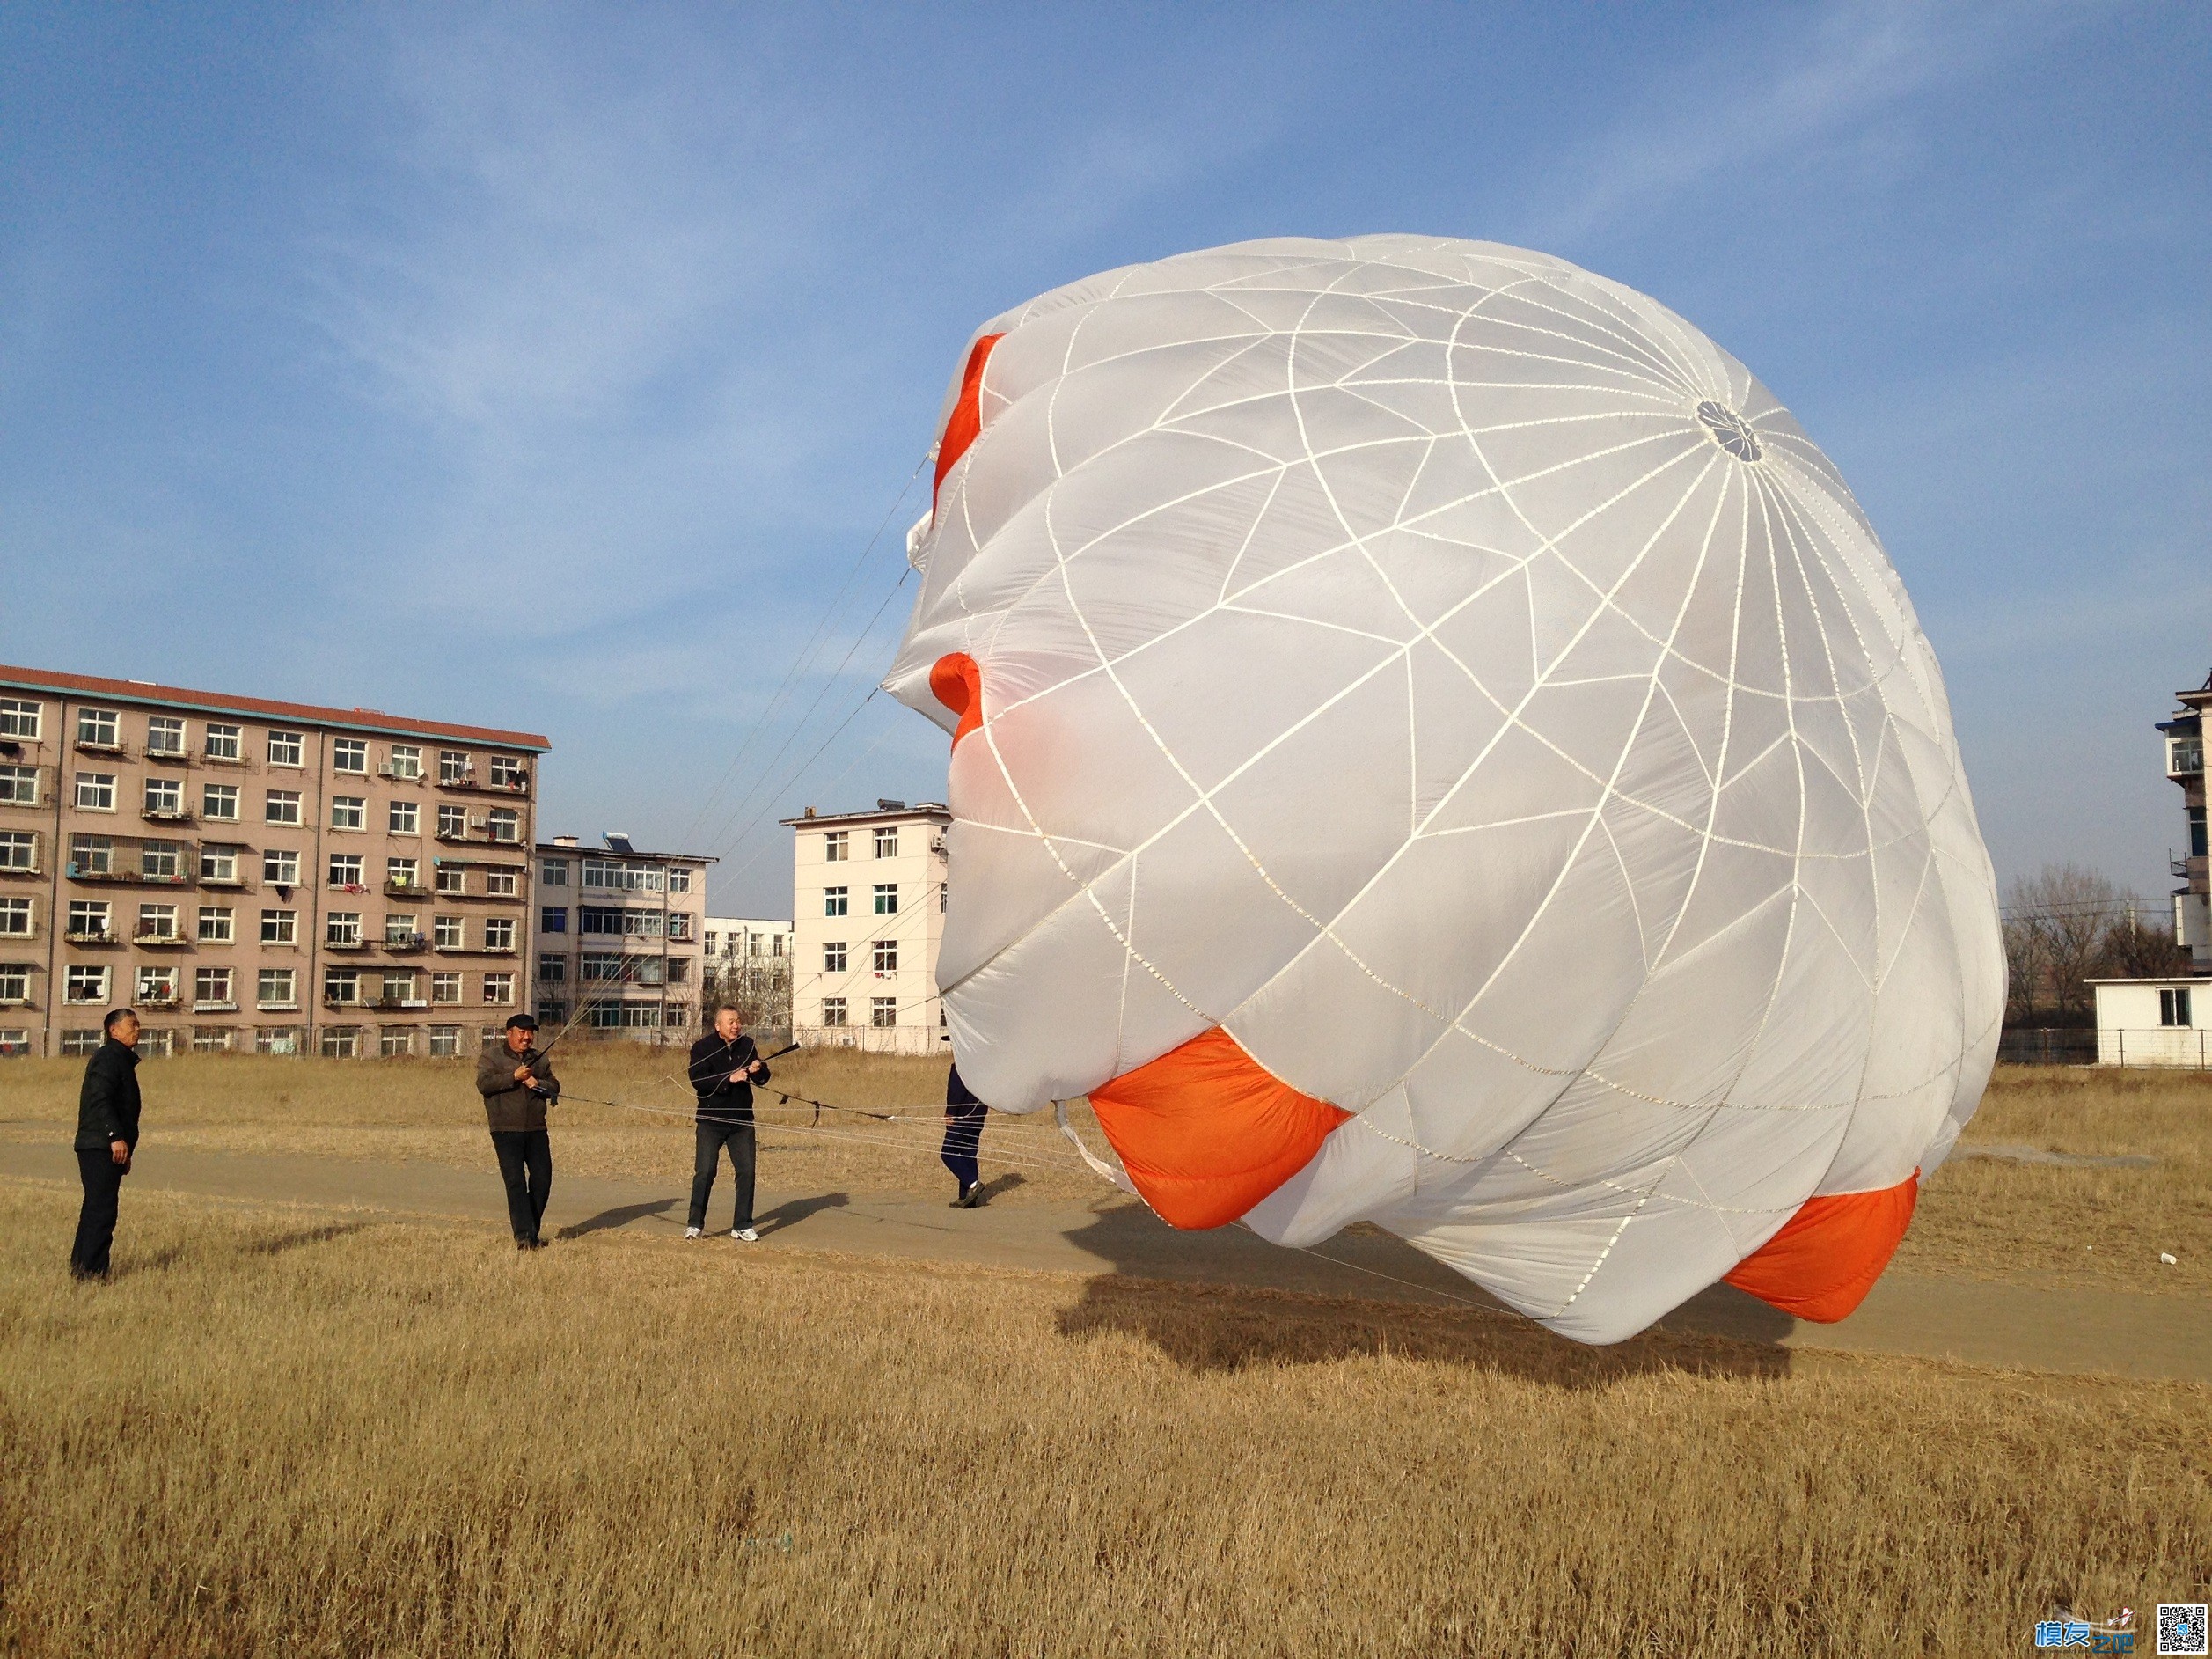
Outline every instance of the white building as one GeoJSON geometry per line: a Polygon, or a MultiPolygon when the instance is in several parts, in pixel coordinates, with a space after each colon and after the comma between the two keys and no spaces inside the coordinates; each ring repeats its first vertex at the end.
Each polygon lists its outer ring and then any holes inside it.
{"type": "Polygon", "coordinates": [[[2180,976],[2166,980],[2093,980],[2098,1031],[2098,1064],[2108,1065],[2179,1067],[2203,1069],[2212,1066],[2212,976],[2180,976]]]}
{"type": "Polygon", "coordinates": [[[707,958],[786,958],[792,954],[793,924],[789,920],[709,916],[705,918],[701,949],[707,958]]]}
{"type": "Polygon", "coordinates": [[[852,1046],[885,1053],[932,1054],[950,1051],[935,979],[945,907],[947,809],[937,804],[879,801],[875,811],[819,815],[810,807],[802,818],[782,821],[795,830],[792,1016],[794,1040],[802,1044],[852,1046]]]}
{"type": "Polygon", "coordinates": [[[625,835],[609,831],[598,848],[585,848],[575,835],[537,843],[537,912],[531,937],[537,1017],[556,1031],[574,1023],[575,1037],[688,1043],[698,1030],[706,870],[714,859],[701,855],[638,852],[625,835]]]}

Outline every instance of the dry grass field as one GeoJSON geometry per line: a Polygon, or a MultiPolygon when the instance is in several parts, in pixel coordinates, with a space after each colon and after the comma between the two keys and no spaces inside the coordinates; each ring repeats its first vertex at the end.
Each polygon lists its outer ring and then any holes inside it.
{"type": "Polygon", "coordinates": [[[2013,1651],[2048,1610],[2140,1608],[2212,1580],[2212,1390],[1805,1355],[1658,1336],[1592,1352],[1500,1315],[767,1252],[735,1256],[604,1232],[522,1258],[490,1232],[269,1212],[147,1193],[129,1193],[114,1282],[78,1288],[55,1269],[75,1195],[18,1184],[0,1197],[0,1650],[18,1655],[1761,1655],[2013,1651]]]}
{"type": "MultiPolygon", "coordinates": [[[[2212,1075],[2005,1068],[2000,1070],[1967,1137],[1967,1146],[2025,1146],[2077,1156],[2150,1156],[2148,1167],[2069,1166],[1958,1156],[1929,1181],[1896,1264],[1901,1271],[2043,1285],[2107,1286],[2152,1294],[2212,1297],[2212,1075]]],[[[149,1130],[166,1145],[428,1162],[488,1171],[491,1156],[466,1062],[353,1061],[192,1056],[145,1063],[149,1130]]],[[[763,1102],[760,1179],[776,1192],[939,1192],[947,1180],[936,1160],[945,1063],[820,1050],[777,1061],[777,1085],[838,1104],[912,1113],[897,1124],[763,1102]]],[[[685,1183],[691,1164],[688,1096],[678,1053],[634,1045],[576,1045],[556,1054],[570,1095],[633,1103],[643,1111],[568,1101],[555,1112],[559,1166],[567,1173],[685,1183]]],[[[1107,1192],[1044,1115],[991,1119],[982,1153],[999,1203],[1090,1203],[1107,1192]]],[[[81,1061],[10,1061],[0,1072],[0,1138],[48,1139],[73,1120],[81,1061]]],[[[1105,1145],[1086,1110],[1073,1114],[1094,1149],[1105,1145]]]]}

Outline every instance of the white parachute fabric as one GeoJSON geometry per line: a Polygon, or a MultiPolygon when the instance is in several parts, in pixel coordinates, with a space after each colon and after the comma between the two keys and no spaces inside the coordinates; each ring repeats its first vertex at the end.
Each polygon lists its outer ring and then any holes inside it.
{"type": "Polygon", "coordinates": [[[1560,1332],[1596,1341],[1629,1334],[1735,1267],[1814,1196],[1889,1188],[1941,1162],[1987,1083],[2003,995],[1995,896],[1936,661],[1878,538],[1834,466],[1746,368],[1662,305],[1559,260],[1493,244],[1387,236],[1251,242],[1107,273],[1051,292],[985,325],[974,438],[942,477],[934,516],[910,544],[925,582],[888,688],[952,730],[930,673],[955,653],[979,669],[981,721],[953,750],[949,911],[939,973],[960,1071],[983,1099],[1017,1112],[1088,1092],[1219,1026],[1276,1079],[1355,1115],[1247,1220],[1280,1243],[1314,1243],[1356,1219],[1378,1222],[1560,1332]]]}

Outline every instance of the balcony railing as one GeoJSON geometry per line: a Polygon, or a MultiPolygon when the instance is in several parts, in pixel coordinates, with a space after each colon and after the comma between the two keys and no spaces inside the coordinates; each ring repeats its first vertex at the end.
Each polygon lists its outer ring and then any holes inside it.
{"type": "Polygon", "coordinates": [[[74,944],[94,945],[114,944],[119,943],[119,935],[111,928],[72,928],[66,930],[63,936],[66,943],[74,944]]]}
{"type": "Polygon", "coordinates": [[[169,807],[149,805],[143,809],[141,816],[147,820],[167,823],[189,823],[194,816],[189,808],[182,806],[169,807]]]}
{"type": "Polygon", "coordinates": [[[370,942],[364,937],[355,936],[351,937],[341,936],[334,938],[326,938],[323,944],[326,950],[349,951],[363,951],[370,948],[370,942]]]}
{"type": "Polygon", "coordinates": [[[196,1013],[236,1012],[239,1005],[234,999],[226,997],[212,999],[195,999],[193,1004],[193,1011],[196,1013]]]}
{"type": "Polygon", "coordinates": [[[527,774],[504,781],[479,776],[472,770],[451,775],[440,774],[439,788],[519,797],[527,796],[529,784],[527,774]]]}
{"type": "Polygon", "coordinates": [[[418,880],[405,880],[389,877],[384,885],[383,892],[389,896],[407,897],[428,896],[429,891],[426,885],[418,880]]]}
{"type": "Polygon", "coordinates": [[[112,866],[96,867],[88,862],[71,860],[67,866],[67,878],[81,882],[179,886],[188,885],[193,878],[183,872],[148,872],[142,869],[136,870],[112,866]]]}
{"type": "Polygon", "coordinates": [[[229,875],[211,874],[202,870],[197,878],[201,885],[209,887],[241,888],[245,885],[244,878],[234,872],[229,875]]]}
{"type": "Polygon", "coordinates": [[[248,764],[241,754],[220,753],[204,747],[199,752],[199,759],[205,764],[238,767],[242,769],[248,764]]]}
{"type": "Polygon", "coordinates": [[[128,755],[128,745],[121,740],[108,741],[86,738],[80,736],[75,741],[74,746],[80,752],[114,757],[122,757],[128,755]]]}
{"type": "Polygon", "coordinates": [[[150,928],[142,926],[134,932],[134,943],[140,946],[150,948],[157,947],[182,946],[187,943],[187,939],[175,927],[150,928]]]}
{"type": "Polygon", "coordinates": [[[420,765],[406,768],[388,762],[377,768],[377,775],[385,780],[400,782],[420,782],[423,781],[423,774],[420,765]]]}
{"type": "Polygon", "coordinates": [[[386,951],[397,952],[419,951],[427,947],[428,940],[427,936],[417,933],[399,936],[386,935],[382,942],[386,951]]]}
{"type": "Polygon", "coordinates": [[[169,1009],[178,1008],[180,997],[174,992],[158,993],[141,987],[134,1000],[136,1007],[149,1009],[169,1009]]]}
{"type": "Polygon", "coordinates": [[[174,747],[157,747],[150,742],[143,751],[144,758],[150,760],[185,762],[191,759],[188,750],[180,745],[174,747]]]}

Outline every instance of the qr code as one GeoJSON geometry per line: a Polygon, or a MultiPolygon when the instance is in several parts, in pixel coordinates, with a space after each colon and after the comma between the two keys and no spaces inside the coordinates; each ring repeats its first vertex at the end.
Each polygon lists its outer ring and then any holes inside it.
{"type": "Polygon", "coordinates": [[[2157,1655],[2204,1655],[2212,1652],[2212,1647],[2208,1647],[2208,1604],[2158,1604],[2157,1608],[2157,1655]]]}

